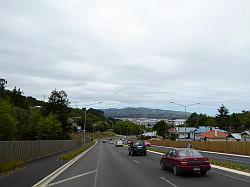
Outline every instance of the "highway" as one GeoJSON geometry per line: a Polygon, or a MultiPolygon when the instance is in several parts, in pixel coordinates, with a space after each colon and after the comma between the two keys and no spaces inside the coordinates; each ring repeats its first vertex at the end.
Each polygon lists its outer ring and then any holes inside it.
{"type": "MultiPolygon", "coordinates": [[[[201,151],[200,153],[204,156],[208,157],[210,159],[222,161],[226,161],[235,163],[237,164],[246,165],[250,167],[250,157],[244,157],[228,155],[223,154],[211,153],[201,151]]],[[[169,149],[169,148],[162,146],[156,146],[152,145],[152,147],[158,150],[164,151],[168,151],[169,149]]]]}
{"type": "Polygon", "coordinates": [[[188,174],[180,176],[175,176],[169,171],[162,170],[159,164],[160,159],[160,155],[152,153],[148,153],[147,156],[129,156],[128,154],[127,147],[115,147],[114,145],[106,143],[98,143],[95,147],[82,157],[54,180],[50,182],[49,186],[68,187],[76,186],[93,187],[131,187],[135,186],[140,187],[168,187],[166,186],[173,187],[200,187],[198,186],[209,187],[229,187],[231,186],[250,187],[250,177],[236,174],[213,168],[206,176],[201,176],[197,174],[188,174]]]}

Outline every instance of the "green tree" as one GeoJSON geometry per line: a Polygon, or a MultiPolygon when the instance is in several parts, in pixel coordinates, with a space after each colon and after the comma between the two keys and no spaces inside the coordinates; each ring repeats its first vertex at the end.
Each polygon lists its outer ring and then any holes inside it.
{"type": "Polygon", "coordinates": [[[43,117],[40,119],[38,123],[36,133],[37,131],[37,138],[43,140],[52,140],[61,139],[62,137],[63,128],[62,127],[59,121],[55,115],[51,114],[47,117],[48,118],[43,117]]]}
{"type": "Polygon", "coordinates": [[[158,122],[154,125],[153,130],[156,130],[158,135],[160,136],[164,136],[167,132],[167,129],[170,128],[170,127],[171,126],[164,121],[162,120],[158,122]]]}
{"type": "Polygon", "coordinates": [[[226,130],[230,130],[230,125],[229,127],[230,120],[229,111],[223,104],[218,110],[218,112],[215,119],[216,121],[217,126],[222,129],[226,130]]]}
{"type": "Polygon", "coordinates": [[[1,78],[0,81],[0,99],[4,97],[4,93],[6,85],[7,85],[7,81],[6,80],[1,78]]]}
{"type": "Polygon", "coordinates": [[[67,95],[65,91],[57,91],[56,89],[52,91],[46,108],[46,113],[47,115],[51,113],[57,116],[57,117],[59,121],[62,125],[64,135],[67,136],[70,131],[71,127],[69,122],[68,121],[69,116],[70,112],[70,109],[68,108],[69,104],[69,100],[67,99],[67,95]]]}
{"type": "Polygon", "coordinates": [[[14,140],[15,138],[16,129],[15,122],[16,124],[14,117],[12,115],[12,108],[10,104],[6,101],[0,100],[0,139],[1,141],[8,140],[14,140]]]}
{"type": "Polygon", "coordinates": [[[187,121],[186,120],[187,126],[194,127],[198,124],[197,123],[199,116],[197,113],[192,113],[189,117],[187,121]]]}

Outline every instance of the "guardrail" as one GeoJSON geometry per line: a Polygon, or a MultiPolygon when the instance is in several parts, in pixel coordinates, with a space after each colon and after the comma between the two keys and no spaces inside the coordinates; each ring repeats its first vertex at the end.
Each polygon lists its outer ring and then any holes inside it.
{"type": "Polygon", "coordinates": [[[157,145],[170,147],[174,147],[178,148],[185,147],[190,143],[192,146],[192,148],[205,151],[218,152],[224,153],[233,154],[245,155],[250,156],[250,142],[231,142],[227,141],[207,142],[194,141],[190,142],[191,141],[186,142],[182,141],[178,141],[158,140],[149,140],[150,143],[154,145],[157,145]]]}

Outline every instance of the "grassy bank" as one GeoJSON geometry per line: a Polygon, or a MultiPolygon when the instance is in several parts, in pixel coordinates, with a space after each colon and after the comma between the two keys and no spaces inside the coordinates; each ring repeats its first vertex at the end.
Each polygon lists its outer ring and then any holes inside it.
{"type": "MultiPolygon", "coordinates": [[[[211,159],[209,159],[211,163],[211,164],[227,168],[236,170],[245,172],[250,173],[250,167],[246,165],[239,164],[227,161],[222,161],[211,159]]],[[[166,151],[160,150],[156,148],[148,148],[148,150],[154,151],[160,153],[165,154],[168,152],[166,151]]]]}
{"type": "Polygon", "coordinates": [[[91,143],[88,143],[84,146],[83,146],[80,148],[72,151],[68,153],[61,156],[60,159],[62,160],[66,160],[66,161],[70,160],[83,152],[89,148],[95,143],[93,142],[89,142],[91,143]]]}
{"type": "Polygon", "coordinates": [[[110,131],[106,131],[104,132],[97,132],[93,134],[94,133],[90,133],[90,135],[93,139],[94,136],[94,139],[101,139],[106,138],[115,137],[116,134],[114,132],[110,131]]]}
{"type": "Polygon", "coordinates": [[[18,168],[20,168],[24,166],[24,162],[22,161],[15,161],[8,163],[0,164],[0,173],[1,173],[14,170],[18,168]]]}

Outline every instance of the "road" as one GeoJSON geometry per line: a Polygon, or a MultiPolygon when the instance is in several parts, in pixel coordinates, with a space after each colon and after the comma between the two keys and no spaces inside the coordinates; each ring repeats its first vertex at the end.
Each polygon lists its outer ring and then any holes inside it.
{"type": "Polygon", "coordinates": [[[128,154],[127,147],[116,147],[110,144],[98,143],[97,145],[49,184],[49,186],[68,187],[80,186],[91,187],[131,187],[135,186],[140,187],[159,187],[163,186],[182,187],[182,186],[189,187],[196,187],[201,186],[206,187],[225,187],[235,186],[246,187],[250,187],[250,177],[245,176],[232,173],[217,169],[211,169],[206,176],[202,176],[195,174],[191,174],[180,176],[175,176],[169,171],[162,170],[159,164],[160,155],[150,153],[146,156],[129,156],[128,154]]]}
{"type": "MultiPolygon", "coordinates": [[[[214,153],[200,152],[202,155],[208,157],[210,159],[222,161],[227,161],[239,164],[249,166],[250,168],[250,158],[248,157],[243,157],[228,155],[218,154],[214,153]]],[[[169,148],[161,146],[151,146],[154,148],[159,149],[157,150],[167,151],[169,148]]]]}

